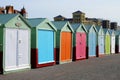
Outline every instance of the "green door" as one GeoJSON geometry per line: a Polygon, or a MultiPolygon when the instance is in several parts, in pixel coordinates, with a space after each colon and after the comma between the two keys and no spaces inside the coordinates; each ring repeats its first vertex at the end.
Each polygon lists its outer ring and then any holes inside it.
{"type": "Polygon", "coordinates": [[[105,37],[105,54],[110,54],[110,37],[111,36],[107,35],[105,37]]]}

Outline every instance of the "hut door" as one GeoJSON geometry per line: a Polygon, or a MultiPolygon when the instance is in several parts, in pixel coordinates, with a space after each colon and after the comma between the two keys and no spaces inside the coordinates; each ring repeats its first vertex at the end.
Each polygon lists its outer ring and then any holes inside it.
{"type": "Polygon", "coordinates": [[[106,54],[110,54],[110,36],[108,35],[106,35],[105,46],[105,48],[106,54]]]}
{"type": "Polygon", "coordinates": [[[76,49],[76,58],[78,59],[87,57],[86,56],[86,34],[84,33],[77,33],[76,36],[77,37],[76,42],[77,42],[76,49]]]}
{"type": "Polygon", "coordinates": [[[76,35],[76,58],[79,59],[80,59],[80,54],[82,53],[80,53],[82,48],[81,45],[82,37],[81,39],[81,35],[82,34],[78,33],[76,35]]]}
{"type": "Polygon", "coordinates": [[[71,55],[72,41],[72,36],[70,32],[62,32],[61,35],[61,49],[60,47],[61,51],[60,54],[61,52],[61,61],[70,60],[71,59],[71,55]]]}
{"type": "Polygon", "coordinates": [[[5,29],[6,34],[4,35],[6,35],[5,38],[5,69],[8,70],[20,68],[19,66],[22,66],[23,68],[23,65],[28,65],[28,55],[29,57],[28,52],[29,54],[28,49],[28,45],[29,43],[28,38],[29,34],[28,36],[28,31],[26,30],[10,29],[5,29]]]}
{"type": "Polygon", "coordinates": [[[115,53],[115,36],[112,36],[111,39],[111,53],[115,53]]]}
{"type": "Polygon", "coordinates": [[[38,33],[38,62],[39,64],[49,62],[53,62],[54,60],[54,32],[53,31],[45,30],[39,30],[38,33]]]}
{"type": "Polygon", "coordinates": [[[102,36],[99,36],[98,42],[99,40],[98,45],[99,43],[99,53],[102,54],[104,53],[104,36],[100,35],[102,36]]]}
{"type": "Polygon", "coordinates": [[[29,51],[29,34],[28,30],[18,30],[18,55],[17,53],[18,57],[18,63],[17,61],[18,66],[20,66],[24,65],[24,66],[29,64],[29,53],[28,55],[29,51]]]}
{"type": "Polygon", "coordinates": [[[96,36],[95,32],[91,32],[90,34],[89,32],[89,43],[88,41],[89,45],[89,56],[96,56],[96,36]]]}
{"type": "Polygon", "coordinates": [[[5,69],[7,70],[12,68],[16,68],[17,66],[17,61],[16,63],[17,59],[16,56],[17,56],[16,52],[17,54],[17,46],[16,48],[17,42],[17,29],[5,29],[5,34],[6,32],[5,37],[5,55],[4,53],[5,57],[5,69]]]}

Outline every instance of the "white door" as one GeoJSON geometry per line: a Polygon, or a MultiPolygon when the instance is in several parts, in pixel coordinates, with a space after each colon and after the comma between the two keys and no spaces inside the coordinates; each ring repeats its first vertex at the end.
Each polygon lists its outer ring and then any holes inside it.
{"type": "Polygon", "coordinates": [[[27,65],[29,65],[29,53],[28,55],[29,51],[29,34],[28,30],[18,30],[18,63],[17,61],[18,65],[18,66],[22,66],[23,67],[27,65]]]}
{"type": "Polygon", "coordinates": [[[115,36],[112,36],[111,39],[111,53],[115,53],[115,36]]]}
{"type": "Polygon", "coordinates": [[[28,65],[30,64],[29,61],[29,31],[27,30],[10,29],[5,29],[5,33],[6,31],[5,36],[5,71],[15,70],[18,69],[27,68],[31,67],[28,65]]]}
{"type": "Polygon", "coordinates": [[[17,30],[15,29],[5,29],[5,55],[4,53],[5,57],[5,69],[8,70],[12,68],[16,68],[17,66],[16,60],[17,60],[16,56],[18,55],[16,55],[17,51],[17,46],[16,48],[17,42],[17,30]]]}

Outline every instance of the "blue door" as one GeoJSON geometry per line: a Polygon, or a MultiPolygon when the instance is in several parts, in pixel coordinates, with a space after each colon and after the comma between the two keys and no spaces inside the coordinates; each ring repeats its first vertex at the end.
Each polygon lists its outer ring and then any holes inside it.
{"type": "Polygon", "coordinates": [[[99,50],[99,54],[104,54],[104,36],[100,35],[99,34],[98,40],[99,50]]]}
{"type": "Polygon", "coordinates": [[[38,62],[39,64],[44,63],[53,62],[54,60],[54,32],[53,31],[43,30],[38,30],[38,62]]]}
{"type": "Polygon", "coordinates": [[[88,52],[89,56],[96,56],[96,33],[94,32],[90,32],[89,35],[89,40],[88,38],[89,42],[88,43],[89,47],[89,51],[88,52]]]}

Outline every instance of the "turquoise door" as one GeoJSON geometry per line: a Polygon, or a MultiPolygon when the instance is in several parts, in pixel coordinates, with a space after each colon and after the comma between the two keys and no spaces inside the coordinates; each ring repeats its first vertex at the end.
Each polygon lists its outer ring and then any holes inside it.
{"type": "Polygon", "coordinates": [[[91,32],[89,33],[89,37],[88,42],[89,40],[88,44],[89,46],[88,45],[89,49],[89,53],[88,51],[89,56],[96,56],[96,36],[95,32],[91,32]]]}
{"type": "Polygon", "coordinates": [[[53,62],[54,60],[54,32],[53,31],[45,30],[38,30],[38,62],[39,64],[44,63],[53,62]]]}
{"type": "Polygon", "coordinates": [[[98,40],[99,50],[99,54],[104,54],[104,36],[100,35],[99,34],[98,40]]]}

